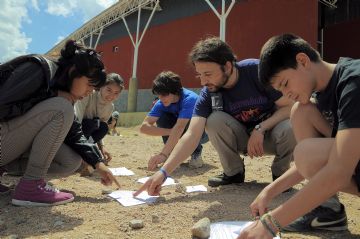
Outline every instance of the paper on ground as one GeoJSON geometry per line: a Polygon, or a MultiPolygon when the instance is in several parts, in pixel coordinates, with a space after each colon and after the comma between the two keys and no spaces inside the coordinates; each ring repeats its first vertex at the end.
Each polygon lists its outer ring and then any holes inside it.
{"type": "Polygon", "coordinates": [[[207,188],[203,185],[198,185],[194,186],[186,186],[186,192],[190,193],[193,192],[207,192],[207,188]]]}
{"type": "Polygon", "coordinates": [[[124,167],[119,167],[121,168],[109,168],[109,170],[114,174],[112,175],[119,176],[129,176],[134,175],[134,172],[124,167]]]}
{"type": "MultiPolygon", "coordinates": [[[[222,222],[212,223],[210,226],[211,231],[210,232],[210,238],[208,239],[236,239],[244,228],[252,223],[251,221],[226,221],[222,222]]],[[[275,237],[276,239],[280,239],[280,237],[275,237]]]]}
{"type": "Polygon", "coordinates": [[[159,196],[149,196],[146,191],[141,193],[136,197],[134,199],[133,194],[136,191],[119,190],[117,191],[115,191],[109,194],[109,196],[115,199],[121,204],[124,206],[131,206],[143,204],[148,203],[154,203],[158,197],[159,196]]]}
{"type": "MultiPolygon", "coordinates": [[[[174,185],[176,184],[174,179],[170,177],[168,177],[162,185],[163,186],[174,185]]],[[[145,184],[144,183],[150,178],[148,177],[143,177],[145,178],[141,178],[137,180],[137,182],[145,184]]]]}

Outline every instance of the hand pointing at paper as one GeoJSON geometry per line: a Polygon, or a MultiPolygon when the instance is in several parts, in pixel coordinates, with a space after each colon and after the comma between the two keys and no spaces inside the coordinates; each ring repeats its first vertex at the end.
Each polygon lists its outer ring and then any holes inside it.
{"type": "Polygon", "coordinates": [[[161,171],[158,171],[145,182],[134,194],[135,197],[139,195],[141,192],[146,191],[147,191],[149,195],[154,196],[156,196],[160,194],[161,188],[162,183],[164,182],[165,176],[161,171]]]}

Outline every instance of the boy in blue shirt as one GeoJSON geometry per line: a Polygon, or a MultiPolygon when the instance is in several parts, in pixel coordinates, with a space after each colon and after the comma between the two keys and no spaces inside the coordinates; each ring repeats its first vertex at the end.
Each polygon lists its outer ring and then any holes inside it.
{"type": "MultiPolygon", "coordinates": [[[[162,136],[164,144],[164,146],[160,152],[149,159],[148,166],[148,170],[155,170],[158,164],[165,162],[182,135],[186,130],[191,118],[195,103],[199,95],[182,87],[180,77],[171,71],[166,71],[161,73],[154,79],[152,91],[159,99],[154,105],[148,115],[144,120],[139,132],[154,136],[162,136]]],[[[191,155],[189,166],[193,168],[197,168],[202,167],[203,163],[201,155],[202,151],[202,144],[206,142],[206,134],[203,133],[203,138],[191,155]]]]}

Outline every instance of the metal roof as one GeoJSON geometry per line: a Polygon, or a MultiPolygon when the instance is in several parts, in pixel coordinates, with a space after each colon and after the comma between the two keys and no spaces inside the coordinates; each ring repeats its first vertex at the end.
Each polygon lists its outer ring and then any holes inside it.
{"type": "Polygon", "coordinates": [[[119,0],[119,1],[93,18],[78,29],[60,42],[47,52],[48,55],[58,55],[67,40],[72,39],[78,41],[83,41],[88,38],[95,34],[102,34],[102,30],[108,26],[131,14],[139,9],[139,7],[145,9],[152,9],[154,8],[157,0],[119,0]]]}

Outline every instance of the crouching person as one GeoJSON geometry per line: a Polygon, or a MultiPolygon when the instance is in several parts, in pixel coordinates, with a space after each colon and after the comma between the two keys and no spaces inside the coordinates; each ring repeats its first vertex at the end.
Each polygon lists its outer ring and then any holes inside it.
{"type": "MultiPolygon", "coordinates": [[[[62,192],[47,183],[44,179],[47,174],[68,175],[77,170],[83,159],[99,171],[102,183],[109,186],[114,182],[119,185],[109,169],[102,162],[101,154],[93,144],[88,143],[81,130],[79,122],[74,121],[74,114],[73,105],[75,101],[85,97],[91,93],[95,87],[101,87],[105,82],[106,76],[103,64],[94,50],[84,48],[73,41],[68,41],[63,49],[59,58],[53,60],[41,55],[30,55],[19,57],[0,66],[1,77],[0,94],[0,144],[1,150],[0,165],[1,177],[10,165],[14,165],[22,154],[30,152],[23,171],[23,175],[16,187],[12,197],[12,204],[20,206],[49,206],[63,204],[74,200],[74,196],[70,193],[62,192]]],[[[6,186],[2,186],[0,190],[6,190],[6,186]]]]}

